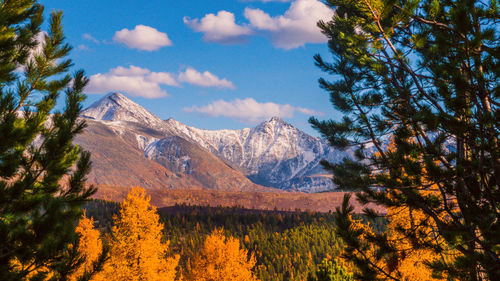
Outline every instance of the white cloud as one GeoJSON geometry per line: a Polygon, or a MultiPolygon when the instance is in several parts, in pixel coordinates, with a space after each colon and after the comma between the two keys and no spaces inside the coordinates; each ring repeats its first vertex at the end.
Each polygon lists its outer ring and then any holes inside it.
{"type": "Polygon", "coordinates": [[[173,86],[180,86],[175,79],[170,73],[162,72],[152,72],[147,75],[147,80],[153,82],[157,83],[162,84],[173,86]]]}
{"type": "Polygon", "coordinates": [[[86,92],[92,94],[100,94],[115,91],[121,91],[133,96],[139,96],[147,98],[157,98],[169,96],[159,85],[179,86],[172,74],[165,72],[151,72],[150,70],[131,65],[130,67],[126,68],[120,66],[112,69],[107,73],[103,74],[99,73],[91,76],[89,84],[86,88],[86,92]]]}
{"type": "Polygon", "coordinates": [[[167,72],[153,72],[148,69],[131,65],[128,67],[119,66],[111,69],[106,73],[98,73],[91,76],[86,92],[90,94],[101,94],[114,91],[124,92],[133,96],[139,96],[147,98],[156,98],[169,96],[161,87],[161,85],[175,86],[180,87],[178,81],[205,87],[229,88],[234,89],[233,83],[225,79],[220,79],[215,75],[207,71],[202,73],[189,66],[184,72],[180,72],[177,76],[179,81],[174,74],[167,72]]]}
{"type": "Polygon", "coordinates": [[[85,33],[82,35],[82,39],[83,38],[87,40],[91,41],[98,44],[101,42],[95,38],[90,34],[89,33],[85,33]]]}
{"type": "Polygon", "coordinates": [[[222,80],[215,75],[207,71],[202,73],[191,67],[188,67],[185,71],[180,73],[178,77],[179,81],[204,87],[210,87],[225,88],[234,89],[235,87],[232,82],[224,78],[222,80]]]}
{"type": "Polygon", "coordinates": [[[283,15],[272,17],[267,13],[259,9],[245,8],[244,16],[249,20],[251,26],[256,29],[266,32],[270,37],[271,42],[277,47],[285,49],[292,49],[302,46],[307,43],[322,43],[327,42],[327,38],[322,34],[317,26],[317,21],[322,20],[329,21],[335,12],[319,0],[297,0],[292,3],[287,11],[283,15]]]}
{"type": "Polygon", "coordinates": [[[250,20],[252,26],[258,29],[264,30],[277,31],[279,28],[279,26],[275,19],[274,19],[268,14],[263,11],[259,9],[255,9],[247,8],[245,10],[245,17],[250,20]]]}
{"type": "Polygon", "coordinates": [[[110,74],[118,76],[144,76],[150,73],[151,73],[151,71],[147,69],[131,65],[130,64],[129,68],[124,68],[126,67],[119,66],[110,70],[110,74]]]}
{"type": "Polygon", "coordinates": [[[235,23],[235,17],[233,13],[225,11],[220,11],[216,14],[206,14],[201,20],[197,19],[190,20],[187,16],[183,18],[184,23],[197,32],[201,32],[204,34],[203,38],[205,41],[216,42],[224,44],[232,44],[240,42],[246,38],[249,35],[253,32],[248,27],[239,25],[235,23]]]}
{"type": "Polygon", "coordinates": [[[115,32],[113,39],[116,42],[122,43],[126,45],[130,48],[149,51],[157,50],[162,47],[173,45],[167,34],[159,31],[156,29],[148,26],[142,25],[137,25],[133,30],[129,30],[125,28],[119,31],[115,32]]]}
{"type": "Polygon", "coordinates": [[[217,100],[207,105],[199,107],[197,106],[187,107],[182,110],[189,112],[195,112],[218,118],[220,116],[227,117],[241,121],[248,124],[254,124],[268,119],[275,116],[283,118],[289,118],[293,117],[294,113],[297,112],[309,115],[313,115],[322,114],[313,110],[305,108],[292,106],[288,104],[278,104],[270,102],[260,103],[252,98],[248,98],[244,99],[236,99],[232,101],[217,100]]]}
{"type": "Polygon", "coordinates": [[[77,46],[78,50],[86,51],[89,50],[89,47],[83,44],[81,44],[77,46]]]}

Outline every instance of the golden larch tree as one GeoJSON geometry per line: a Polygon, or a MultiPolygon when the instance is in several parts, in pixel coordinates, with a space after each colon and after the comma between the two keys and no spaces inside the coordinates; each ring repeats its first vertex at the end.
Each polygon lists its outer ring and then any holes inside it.
{"type": "MultiPolygon", "coordinates": [[[[354,255],[363,256],[368,260],[371,266],[380,268],[380,270],[395,276],[400,280],[410,281],[412,280],[429,281],[446,279],[446,275],[440,275],[433,276],[432,270],[427,264],[440,260],[446,262],[453,258],[455,253],[448,249],[442,239],[435,234],[435,228],[430,219],[421,212],[404,207],[390,208],[387,211],[388,222],[385,233],[390,247],[394,247],[397,253],[396,255],[387,256],[381,257],[377,255],[379,249],[371,244],[365,243],[374,237],[374,233],[369,223],[350,217],[353,230],[362,230],[364,234],[359,237],[363,242],[363,251],[355,251],[354,255]],[[421,243],[427,243],[431,245],[442,245],[443,249],[443,253],[437,253],[427,248],[416,248],[412,245],[416,244],[416,240],[421,243]],[[411,238],[408,233],[416,234],[411,238]]],[[[385,279],[385,275],[379,274],[378,278],[385,279]]]]}
{"type": "Polygon", "coordinates": [[[176,279],[176,270],[179,260],[179,256],[171,257],[167,257],[169,245],[169,241],[162,241],[162,231],[164,227],[159,221],[159,217],[155,207],[150,204],[150,197],[146,195],[145,190],[141,188],[137,187],[131,190],[122,204],[119,216],[114,216],[114,225],[111,232],[110,251],[110,260],[105,266],[103,274],[106,280],[118,280],[137,281],[141,280],[156,281],[167,281],[176,279]]]}
{"type": "Polygon", "coordinates": [[[206,239],[202,248],[195,256],[191,263],[191,267],[186,274],[186,279],[194,281],[254,281],[258,280],[252,275],[252,270],[256,263],[254,255],[248,255],[248,251],[240,246],[240,241],[233,237],[225,237],[223,229],[215,229],[206,239]]]}
{"type": "MultiPolygon", "coordinates": [[[[363,234],[359,237],[363,243],[363,249],[355,251],[354,254],[359,256],[363,255],[369,262],[370,266],[379,268],[379,271],[387,274],[380,273],[378,278],[383,279],[387,278],[387,275],[396,276],[399,280],[409,281],[414,280],[424,281],[441,280],[447,278],[446,274],[437,275],[433,275],[433,271],[428,265],[434,262],[439,261],[446,263],[455,258],[457,253],[448,248],[444,240],[437,232],[437,226],[433,219],[421,211],[413,209],[407,206],[388,207],[386,217],[388,220],[385,233],[387,237],[388,246],[394,248],[394,254],[385,256],[378,256],[379,247],[372,243],[365,243],[374,237],[374,233],[369,223],[365,223],[360,219],[354,219],[349,216],[354,231],[360,230],[363,234]],[[441,252],[435,252],[434,248],[442,248],[441,252]],[[428,247],[417,247],[414,245],[428,245],[428,247]]],[[[422,177],[422,184],[427,186],[427,188],[416,188],[415,191],[423,195],[428,196],[433,195],[438,193],[438,188],[427,181],[427,171],[423,169],[422,174],[417,176],[422,177]]],[[[395,151],[395,146],[393,139],[388,146],[388,151],[395,151]]],[[[399,191],[393,191],[393,196],[401,195],[399,191]]],[[[403,168],[402,173],[406,174],[403,168]]]]}
{"type": "MultiPolygon", "coordinates": [[[[84,212],[75,230],[75,232],[80,235],[78,248],[81,255],[85,260],[79,268],[74,272],[70,278],[70,280],[76,280],[83,275],[85,271],[89,271],[93,268],[93,263],[97,261],[102,253],[103,247],[102,241],[100,237],[100,231],[94,228],[94,221],[92,217],[88,218],[84,212]]],[[[97,274],[92,280],[98,280],[97,274]]]]}
{"type": "MultiPolygon", "coordinates": [[[[83,263],[73,272],[69,276],[69,281],[75,281],[82,277],[85,273],[93,272],[94,263],[100,258],[103,250],[103,244],[100,238],[100,231],[94,228],[94,222],[93,218],[87,218],[84,211],[74,232],[80,235],[77,250],[81,259],[83,259],[83,263]]],[[[50,263],[49,265],[38,268],[26,275],[26,280],[31,279],[41,273],[47,274],[39,279],[44,281],[53,280],[56,276],[52,269],[50,263]]],[[[25,269],[30,270],[30,268],[22,264],[17,259],[11,260],[11,266],[16,269],[25,269]]],[[[103,280],[100,273],[97,272],[92,275],[90,281],[99,281],[103,280]]],[[[70,244],[69,251],[76,245],[70,244]]]]}

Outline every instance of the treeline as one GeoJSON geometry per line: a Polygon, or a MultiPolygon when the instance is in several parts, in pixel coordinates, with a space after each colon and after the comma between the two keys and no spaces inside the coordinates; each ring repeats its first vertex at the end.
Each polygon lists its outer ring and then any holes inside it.
{"type": "MultiPolygon", "coordinates": [[[[315,276],[319,266],[325,259],[331,260],[340,255],[343,249],[342,243],[335,235],[335,228],[334,217],[332,213],[324,213],[248,210],[237,207],[207,207],[179,205],[171,207],[159,209],[160,220],[164,227],[163,233],[164,239],[170,241],[170,251],[180,256],[179,265],[180,271],[185,272],[189,271],[192,261],[208,236],[216,229],[224,229],[225,235],[238,239],[243,247],[248,250],[248,255],[255,257],[256,262],[253,270],[255,277],[261,280],[306,280],[308,276],[315,276]]],[[[120,207],[118,203],[100,200],[95,200],[86,204],[87,216],[94,218],[96,226],[104,233],[108,233],[112,229],[114,215],[118,214],[120,207]]],[[[379,229],[383,229],[385,221],[380,220],[371,223],[379,229]]]]}
{"type": "Polygon", "coordinates": [[[257,262],[254,274],[261,280],[305,280],[308,274],[315,272],[317,264],[329,255],[339,255],[343,246],[335,236],[334,231],[333,217],[329,214],[307,213],[294,212],[290,213],[280,212],[249,212],[236,208],[226,208],[178,207],[190,211],[181,213],[169,212],[160,212],[165,226],[165,233],[175,247],[182,252],[183,259],[181,265],[191,257],[200,246],[206,236],[212,229],[223,227],[228,234],[238,238],[251,253],[255,255],[257,262]]]}

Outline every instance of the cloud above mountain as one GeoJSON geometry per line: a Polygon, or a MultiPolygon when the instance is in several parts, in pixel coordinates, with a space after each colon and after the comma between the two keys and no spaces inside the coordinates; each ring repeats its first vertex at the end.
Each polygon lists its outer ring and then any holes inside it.
{"type": "Polygon", "coordinates": [[[322,34],[317,26],[319,20],[330,20],[335,12],[319,0],[297,0],[292,3],[287,11],[282,15],[273,17],[260,9],[246,8],[244,14],[249,21],[251,26],[256,29],[265,32],[265,36],[269,36],[271,42],[277,47],[285,49],[292,49],[302,46],[307,43],[322,43],[327,42],[327,38],[322,34]]]}
{"type": "Polygon", "coordinates": [[[197,18],[192,20],[187,17],[183,18],[184,23],[196,32],[200,32],[204,34],[203,39],[210,42],[216,42],[224,44],[232,44],[241,42],[253,32],[248,27],[236,24],[234,14],[227,11],[219,11],[216,15],[211,13],[206,15],[200,19],[197,18]]]}
{"type": "Polygon", "coordinates": [[[112,69],[107,73],[98,73],[90,77],[90,82],[86,88],[86,92],[89,93],[101,94],[113,91],[119,91],[124,92],[132,96],[138,96],[148,98],[158,98],[168,96],[167,92],[160,87],[160,85],[179,86],[178,82],[175,79],[173,74],[166,72],[153,72],[147,69],[131,65],[127,68],[120,66],[112,69]]]}
{"type": "Polygon", "coordinates": [[[129,30],[125,28],[119,31],[116,31],[112,39],[116,42],[124,44],[130,48],[148,51],[152,51],[160,49],[162,47],[169,46],[173,45],[167,34],[159,31],[155,28],[143,25],[137,25],[133,30],[129,30]]]}
{"type": "MultiPolygon", "coordinates": [[[[256,9],[247,7],[244,11],[244,17],[248,20],[248,24],[236,24],[234,14],[227,11],[220,11],[216,14],[208,14],[200,20],[198,19],[191,20],[184,16],[184,23],[197,32],[203,32],[203,40],[225,44],[232,43],[239,43],[243,41],[251,35],[260,35],[268,38],[275,47],[288,50],[303,46],[308,43],[323,43],[327,42],[327,38],[323,35],[317,26],[317,22],[321,20],[328,21],[333,17],[334,11],[322,2],[318,0],[296,0],[291,3],[289,8],[281,15],[273,16],[260,9],[256,9]]],[[[273,0],[259,0],[262,2],[270,2],[273,0]]],[[[278,2],[289,2],[287,0],[278,2]]]]}
{"type": "Polygon", "coordinates": [[[225,78],[221,79],[208,71],[205,71],[202,73],[191,67],[188,67],[185,71],[180,73],[178,77],[179,81],[199,86],[204,87],[211,87],[222,88],[235,89],[233,83],[225,78]]]}
{"type": "Polygon", "coordinates": [[[167,92],[162,87],[162,85],[180,87],[180,82],[190,84],[201,87],[207,87],[235,89],[234,83],[224,78],[220,78],[214,74],[208,71],[201,72],[192,67],[188,67],[185,71],[176,74],[168,72],[154,72],[148,69],[131,65],[128,67],[119,66],[111,69],[106,73],[98,73],[90,76],[90,81],[86,88],[86,92],[90,94],[102,94],[115,91],[127,93],[132,96],[151,98],[159,98],[168,96],[167,92]]]}
{"type": "Polygon", "coordinates": [[[227,117],[249,124],[255,124],[275,116],[283,118],[292,118],[296,112],[308,115],[320,115],[322,114],[313,110],[301,107],[297,107],[287,104],[278,104],[270,102],[259,102],[252,98],[246,98],[244,99],[235,99],[231,101],[218,100],[202,107],[195,106],[187,107],[183,109],[186,112],[195,112],[214,117],[221,117],[219,116],[227,117]]]}

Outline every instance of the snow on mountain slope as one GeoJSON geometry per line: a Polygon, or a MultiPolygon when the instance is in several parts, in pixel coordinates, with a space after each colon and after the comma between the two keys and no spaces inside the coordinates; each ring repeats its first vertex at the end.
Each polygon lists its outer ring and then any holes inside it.
{"type": "Polygon", "coordinates": [[[286,189],[294,189],[304,191],[319,191],[334,188],[329,177],[324,177],[324,172],[318,162],[323,159],[336,162],[341,160],[345,157],[351,157],[349,153],[334,150],[327,144],[319,138],[315,138],[301,131],[277,117],[274,117],[268,121],[264,122],[253,128],[246,128],[239,130],[203,130],[188,126],[173,119],[166,120],[170,133],[182,136],[195,142],[222,158],[245,169],[250,179],[257,183],[270,186],[275,186],[286,189]],[[314,175],[319,173],[319,177],[314,175]]]}
{"type": "Polygon", "coordinates": [[[163,125],[164,121],[129,99],[123,95],[115,92],[116,93],[111,93],[91,105],[80,114],[82,115],[80,116],[97,120],[110,121],[124,121],[135,122],[146,125],[150,127],[160,127],[163,125]]]}
{"type": "Polygon", "coordinates": [[[145,157],[160,162],[172,169],[174,164],[185,172],[192,171],[185,163],[192,162],[191,155],[175,155],[175,162],[167,155],[175,152],[169,142],[163,141],[162,138],[179,137],[201,147],[212,153],[232,167],[244,172],[247,177],[257,184],[291,190],[297,190],[310,192],[328,190],[334,187],[329,177],[319,164],[320,160],[325,159],[336,163],[346,157],[351,157],[352,153],[335,150],[322,140],[311,136],[301,131],[290,124],[276,117],[264,122],[253,128],[245,128],[238,130],[205,130],[188,126],[171,118],[164,121],[119,93],[113,93],[96,102],[82,112],[82,117],[89,118],[102,121],[115,131],[122,131],[135,124],[151,129],[162,136],[151,137],[148,133],[136,134],[137,145],[139,149],[143,150],[145,157]]]}

